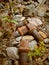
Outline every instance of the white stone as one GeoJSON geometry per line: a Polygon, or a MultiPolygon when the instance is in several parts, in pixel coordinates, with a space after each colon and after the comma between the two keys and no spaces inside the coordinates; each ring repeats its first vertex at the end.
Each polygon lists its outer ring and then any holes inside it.
{"type": "Polygon", "coordinates": [[[45,43],[49,43],[49,39],[47,38],[45,39],[44,40],[45,43]]]}
{"type": "Polygon", "coordinates": [[[18,49],[15,47],[9,47],[5,50],[7,51],[7,56],[8,54],[9,58],[14,59],[19,59],[18,53],[18,49]]]}
{"type": "Polygon", "coordinates": [[[37,44],[38,43],[34,40],[33,42],[32,40],[29,44],[29,48],[31,49],[32,52],[37,44]]]}
{"type": "Polygon", "coordinates": [[[22,40],[26,40],[31,41],[35,38],[34,37],[29,35],[25,35],[27,36],[23,36],[22,40]]]}
{"type": "Polygon", "coordinates": [[[30,22],[28,23],[33,23],[31,24],[35,26],[42,25],[42,21],[38,18],[30,18],[26,19],[30,22]]]}
{"type": "Polygon", "coordinates": [[[15,19],[17,21],[22,21],[26,18],[21,15],[16,15],[12,18],[15,19]]]}
{"type": "Polygon", "coordinates": [[[18,41],[19,43],[22,38],[22,36],[18,37],[16,39],[17,43],[18,41]]]}

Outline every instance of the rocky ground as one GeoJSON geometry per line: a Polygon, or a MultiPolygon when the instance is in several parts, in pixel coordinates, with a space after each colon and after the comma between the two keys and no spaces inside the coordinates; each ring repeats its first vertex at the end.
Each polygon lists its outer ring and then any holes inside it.
{"type": "Polygon", "coordinates": [[[0,0],[0,65],[49,65],[49,0],[0,0]]]}

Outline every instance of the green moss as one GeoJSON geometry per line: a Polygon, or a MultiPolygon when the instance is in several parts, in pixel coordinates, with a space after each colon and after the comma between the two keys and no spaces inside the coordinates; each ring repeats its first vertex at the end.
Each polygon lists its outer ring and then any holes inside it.
{"type": "Polygon", "coordinates": [[[43,41],[40,41],[39,44],[39,46],[32,51],[28,53],[28,56],[32,56],[30,57],[35,56],[40,56],[44,53],[46,49],[45,45],[43,41]]]}
{"type": "Polygon", "coordinates": [[[3,18],[2,16],[1,21],[6,21],[11,22],[17,24],[19,23],[15,20],[13,19],[11,19],[7,16],[4,17],[3,18]]]}

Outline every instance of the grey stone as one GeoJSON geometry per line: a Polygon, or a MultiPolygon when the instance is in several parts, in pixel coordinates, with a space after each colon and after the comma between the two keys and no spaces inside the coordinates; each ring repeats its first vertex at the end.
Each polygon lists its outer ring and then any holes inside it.
{"type": "Polygon", "coordinates": [[[18,45],[19,45],[19,41],[18,43],[16,40],[12,42],[11,45],[11,46],[18,45]]]}
{"type": "Polygon", "coordinates": [[[32,30],[31,32],[34,37],[37,41],[42,41],[43,39],[40,34],[39,34],[37,30],[32,30]]]}
{"type": "Polygon", "coordinates": [[[18,52],[18,48],[14,47],[9,47],[6,49],[8,57],[14,60],[15,59],[19,59],[18,52]]]}
{"type": "Polygon", "coordinates": [[[44,40],[45,43],[49,43],[49,38],[47,38],[45,39],[44,40]]]}
{"type": "Polygon", "coordinates": [[[33,51],[35,47],[37,44],[38,43],[34,40],[29,43],[29,47],[31,50],[32,51],[33,51]]]}
{"type": "Polygon", "coordinates": [[[42,21],[38,18],[30,18],[26,19],[30,22],[28,23],[33,23],[31,24],[35,26],[42,25],[42,21]]]}
{"type": "Polygon", "coordinates": [[[12,34],[16,37],[20,36],[19,32],[17,31],[16,31],[12,34]]]}
{"type": "Polygon", "coordinates": [[[22,38],[22,36],[18,37],[16,39],[17,43],[18,41],[19,43],[22,38]]]}
{"type": "Polygon", "coordinates": [[[16,21],[20,21],[19,22],[24,20],[26,18],[21,16],[23,15],[16,15],[12,18],[16,20],[16,21]]]}

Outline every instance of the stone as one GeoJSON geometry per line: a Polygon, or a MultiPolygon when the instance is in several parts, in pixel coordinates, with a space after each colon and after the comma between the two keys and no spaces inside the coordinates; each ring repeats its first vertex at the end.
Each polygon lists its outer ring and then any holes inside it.
{"type": "Polygon", "coordinates": [[[21,35],[20,34],[18,31],[15,31],[13,34],[13,36],[17,37],[21,35]]]}
{"type": "Polygon", "coordinates": [[[27,27],[25,26],[21,26],[23,27],[19,27],[18,30],[21,35],[23,35],[27,33],[28,31],[27,27]]]}
{"type": "Polygon", "coordinates": [[[39,34],[44,38],[47,38],[46,34],[44,32],[40,31],[39,30],[39,34]]]}
{"type": "Polygon", "coordinates": [[[24,20],[26,18],[21,16],[23,15],[16,15],[12,18],[16,20],[16,21],[20,21],[19,22],[24,20]]]}
{"type": "Polygon", "coordinates": [[[45,39],[44,40],[45,43],[49,43],[49,38],[47,38],[45,39]]]}
{"type": "Polygon", "coordinates": [[[19,45],[19,42],[15,41],[13,41],[10,46],[15,46],[19,45]]]}
{"type": "Polygon", "coordinates": [[[43,39],[41,35],[39,34],[37,30],[32,30],[31,32],[34,37],[37,41],[42,41],[43,39]]]}
{"type": "Polygon", "coordinates": [[[27,24],[26,24],[28,28],[30,31],[36,29],[36,27],[30,23],[29,23],[27,24]]]}
{"type": "Polygon", "coordinates": [[[29,43],[29,47],[31,50],[32,52],[37,45],[37,42],[34,40],[29,43]]]}
{"type": "Polygon", "coordinates": [[[26,40],[30,41],[34,40],[34,37],[30,35],[25,35],[27,36],[23,36],[22,39],[22,40],[26,40]]]}
{"type": "Polygon", "coordinates": [[[22,36],[18,37],[16,39],[17,43],[18,41],[19,43],[22,38],[22,36]]]}
{"type": "Polygon", "coordinates": [[[7,49],[6,49],[8,57],[12,59],[12,60],[17,59],[19,59],[18,52],[18,48],[14,47],[7,47],[7,49]]]}
{"type": "Polygon", "coordinates": [[[20,27],[24,25],[24,22],[22,20],[20,23],[19,21],[18,27],[20,27]]]}
{"type": "Polygon", "coordinates": [[[29,23],[30,22],[33,26],[39,26],[43,24],[41,20],[38,18],[29,18],[27,19],[29,23]]]}
{"type": "Polygon", "coordinates": [[[34,18],[29,18],[27,19],[29,23],[30,23],[34,26],[37,26],[37,22],[36,24],[35,20],[32,19],[34,18]]]}

